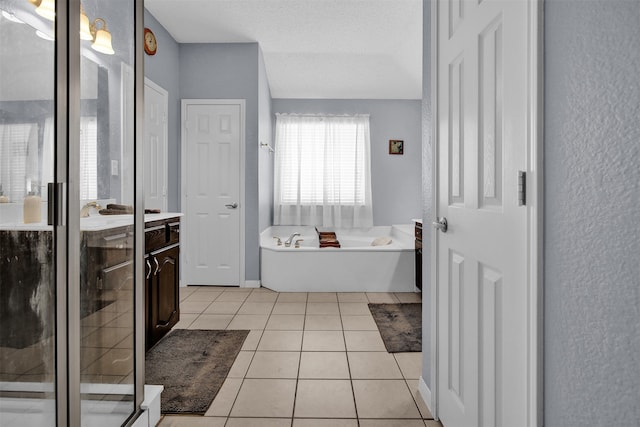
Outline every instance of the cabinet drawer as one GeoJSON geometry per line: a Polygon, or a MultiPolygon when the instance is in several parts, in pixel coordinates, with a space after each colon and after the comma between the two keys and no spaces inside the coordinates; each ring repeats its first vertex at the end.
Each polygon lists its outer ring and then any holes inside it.
{"type": "Polygon", "coordinates": [[[178,221],[152,227],[145,230],[145,254],[159,249],[163,247],[179,243],[180,224],[178,221]]]}

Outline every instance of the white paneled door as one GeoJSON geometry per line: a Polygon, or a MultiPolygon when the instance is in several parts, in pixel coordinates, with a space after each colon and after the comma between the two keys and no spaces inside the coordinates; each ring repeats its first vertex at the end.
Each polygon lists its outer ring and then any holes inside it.
{"type": "Polygon", "coordinates": [[[184,171],[183,194],[186,205],[184,222],[186,231],[183,281],[190,285],[241,285],[241,212],[243,208],[241,197],[241,152],[244,106],[243,101],[221,101],[183,100],[184,135],[183,141],[186,158],[183,162],[184,171]]]}
{"type": "Polygon", "coordinates": [[[436,235],[437,297],[437,413],[445,426],[523,427],[529,425],[530,373],[528,357],[531,351],[529,328],[527,206],[519,206],[518,171],[528,169],[528,120],[530,112],[530,62],[529,15],[532,2],[523,0],[454,0],[437,4],[437,129],[437,189],[436,212],[441,224],[446,217],[447,229],[441,226],[436,235]]]}
{"type": "Polygon", "coordinates": [[[144,189],[145,209],[158,209],[167,212],[167,175],[168,171],[167,158],[167,152],[168,126],[167,122],[168,106],[168,92],[148,79],[145,79],[145,87],[144,100],[145,104],[144,151],[144,189]]]}

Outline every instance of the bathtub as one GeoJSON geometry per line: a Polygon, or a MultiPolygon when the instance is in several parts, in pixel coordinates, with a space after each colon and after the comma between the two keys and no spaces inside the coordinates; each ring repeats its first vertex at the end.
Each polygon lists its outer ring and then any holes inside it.
{"type": "Polygon", "coordinates": [[[373,227],[366,229],[320,229],[320,231],[335,231],[342,248],[319,248],[319,240],[314,227],[296,226],[273,226],[261,233],[260,240],[262,286],[282,292],[416,292],[415,284],[414,225],[394,225],[373,227]],[[372,241],[379,237],[391,237],[391,244],[382,246],[371,246],[372,241]],[[301,233],[293,241],[290,247],[285,247],[284,243],[292,233],[301,233]],[[295,240],[301,240],[299,249],[294,247],[295,240]],[[282,245],[278,247],[276,237],[281,239],[282,245]]]}

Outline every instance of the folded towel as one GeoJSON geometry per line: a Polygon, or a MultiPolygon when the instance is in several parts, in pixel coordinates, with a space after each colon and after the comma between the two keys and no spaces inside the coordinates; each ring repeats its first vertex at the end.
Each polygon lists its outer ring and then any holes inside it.
{"type": "Polygon", "coordinates": [[[130,210],[110,209],[103,209],[99,210],[99,215],[119,215],[132,214],[135,212],[132,210],[128,211],[130,210]]]}
{"type": "Polygon", "coordinates": [[[118,210],[133,211],[133,206],[129,205],[113,204],[107,204],[106,209],[111,210],[118,210]]]}
{"type": "Polygon", "coordinates": [[[321,248],[325,248],[329,247],[340,248],[341,246],[339,242],[332,243],[330,242],[326,242],[328,243],[321,242],[319,246],[321,248]]]}

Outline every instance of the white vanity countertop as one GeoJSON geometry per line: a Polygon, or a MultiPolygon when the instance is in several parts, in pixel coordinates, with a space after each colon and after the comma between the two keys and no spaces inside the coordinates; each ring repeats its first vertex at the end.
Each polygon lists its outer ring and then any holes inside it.
{"type": "MultiPolygon", "coordinates": [[[[80,227],[81,231],[100,231],[123,226],[132,225],[134,216],[132,215],[94,215],[86,218],[80,218],[80,227]]],[[[52,231],[53,227],[43,223],[34,223],[30,224],[18,223],[6,223],[0,225],[0,230],[7,231],[52,231]]],[[[182,213],[168,212],[156,214],[144,214],[145,223],[155,221],[184,216],[182,213]]]]}
{"type": "Polygon", "coordinates": [[[415,223],[417,223],[422,224],[423,220],[421,219],[412,219],[411,221],[415,223]]]}

